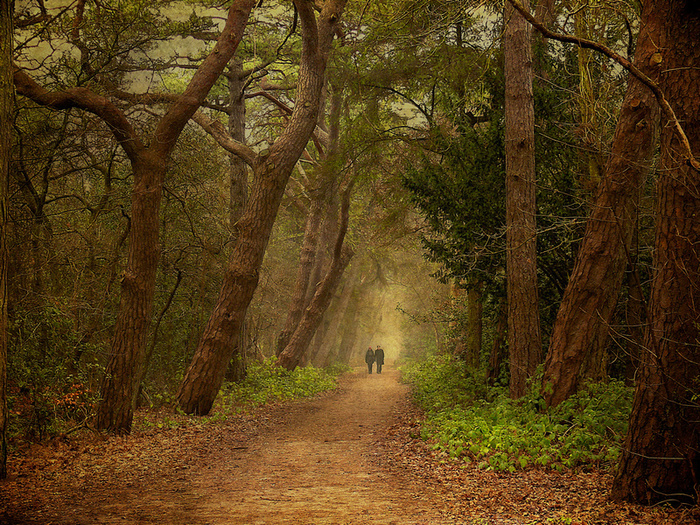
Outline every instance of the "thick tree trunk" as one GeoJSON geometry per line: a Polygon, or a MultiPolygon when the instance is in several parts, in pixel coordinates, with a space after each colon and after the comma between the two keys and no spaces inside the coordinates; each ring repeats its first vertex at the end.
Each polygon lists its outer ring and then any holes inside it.
{"type": "Polygon", "coordinates": [[[12,144],[12,130],[14,95],[12,72],[13,34],[13,0],[0,0],[0,60],[0,480],[7,477],[7,435],[9,418],[7,400],[8,298],[8,254],[7,239],[10,156],[12,144]]]}
{"type": "MultiPolygon", "coordinates": [[[[506,94],[505,99],[506,123],[505,139],[506,169],[507,282],[510,365],[511,374],[510,397],[517,398],[526,393],[527,381],[534,373],[541,359],[541,340],[537,280],[536,241],[536,199],[534,144],[534,100],[532,86],[533,67],[531,52],[530,26],[522,16],[516,12],[510,3],[505,3],[505,32],[504,41],[506,94]]],[[[529,7],[528,2],[523,2],[525,9],[529,7]]]]}
{"type": "Polygon", "coordinates": [[[302,29],[302,56],[299,74],[297,99],[293,113],[285,130],[271,147],[268,155],[258,158],[254,163],[255,180],[248,205],[239,221],[238,238],[235,243],[218,300],[182,382],[177,397],[180,408],[187,413],[202,415],[209,413],[223,381],[225,370],[259,279],[259,272],[272,228],[289,177],[316,125],[327,60],[333,38],[346,0],[326,1],[317,21],[312,6],[302,0],[295,3],[300,17],[302,29]]]}
{"type": "Polygon", "coordinates": [[[127,268],[122,277],[122,295],[108,364],[101,388],[102,397],[97,413],[97,428],[117,432],[130,432],[134,408],[145,365],[147,342],[152,312],[156,275],[160,255],[159,242],[159,212],[165,164],[159,156],[144,152],[134,164],[134,187],[132,193],[132,221],[127,268]]]}
{"type": "MultiPolygon", "coordinates": [[[[228,117],[228,131],[231,138],[241,144],[246,144],[245,129],[245,116],[246,112],[245,95],[245,80],[242,59],[236,56],[230,61],[227,73],[229,97],[228,117]]],[[[237,234],[238,222],[244,211],[248,195],[248,166],[243,159],[236,155],[230,154],[230,226],[233,240],[237,234]]],[[[247,330],[243,327],[235,344],[234,355],[230,361],[226,375],[227,380],[239,382],[243,380],[247,372],[248,357],[247,352],[247,330]]]]}
{"type": "MultiPolygon", "coordinates": [[[[700,244],[700,173],[691,166],[673,125],[663,121],[661,143],[661,166],[658,193],[654,272],[645,345],[628,434],[623,449],[623,455],[612,488],[612,498],[647,504],[665,501],[697,503],[700,475],[700,406],[697,399],[700,355],[700,254],[697,248],[700,244]]],[[[654,38],[661,67],[660,86],[685,130],[693,153],[700,151],[700,46],[700,11],[697,2],[666,0],[645,3],[645,18],[649,24],[662,26],[654,38]]]]}
{"type": "MultiPolygon", "coordinates": [[[[639,196],[649,170],[649,162],[654,149],[659,111],[659,107],[652,93],[634,76],[630,76],[628,88],[621,110],[611,152],[586,229],[585,233],[569,283],[564,293],[555,323],[545,364],[543,394],[548,405],[555,406],[577,391],[584,361],[592,355],[600,354],[607,341],[609,323],[613,314],[628,262],[628,255],[636,226],[639,196]]],[[[657,30],[647,21],[642,26],[636,50],[636,65],[648,75],[658,76],[658,69],[652,63],[652,56],[657,49],[654,34],[657,30]]]]}

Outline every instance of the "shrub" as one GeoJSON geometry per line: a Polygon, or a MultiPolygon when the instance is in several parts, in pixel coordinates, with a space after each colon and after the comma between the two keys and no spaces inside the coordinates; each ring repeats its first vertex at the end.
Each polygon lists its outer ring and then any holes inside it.
{"type": "Polygon", "coordinates": [[[58,307],[49,306],[31,311],[18,309],[14,311],[9,328],[8,369],[8,408],[10,415],[10,438],[41,439],[65,432],[87,420],[93,413],[97,397],[97,384],[104,371],[98,360],[99,350],[97,346],[80,340],[73,327],[73,320],[58,307]]]}
{"type": "Polygon", "coordinates": [[[223,387],[220,399],[221,410],[236,412],[252,406],[256,406],[274,402],[312,396],[324,391],[333,389],[336,385],[336,378],[342,371],[328,371],[310,366],[297,368],[291,372],[279,366],[273,358],[260,363],[253,363],[248,367],[246,379],[239,383],[228,383],[223,387]]]}
{"type": "Polygon", "coordinates": [[[611,467],[619,458],[619,445],[625,434],[632,400],[632,389],[617,381],[587,384],[574,396],[552,410],[543,410],[537,391],[516,401],[510,399],[502,389],[490,389],[478,384],[477,378],[465,371],[461,363],[445,358],[434,358],[405,370],[403,377],[412,384],[416,400],[426,412],[426,419],[422,431],[422,437],[433,442],[434,448],[452,456],[475,462],[481,468],[499,471],[511,471],[532,467],[543,467],[557,469],[590,466],[611,467]]]}

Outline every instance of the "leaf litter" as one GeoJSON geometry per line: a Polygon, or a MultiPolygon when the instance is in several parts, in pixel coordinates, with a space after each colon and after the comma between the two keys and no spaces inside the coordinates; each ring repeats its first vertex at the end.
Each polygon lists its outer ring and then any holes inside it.
{"type": "Polygon", "coordinates": [[[420,438],[422,414],[412,403],[406,386],[398,384],[396,372],[370,377],[357,373],[342,377],[338,388],[308,400],[281,403],[211,422],[176,414],[138,411],[134,430],[129,436],[107,436],[87,431],[41,443],[25,443],[9,457],[9,479],[0,482],[0,523],[8,525],[109,524],[117,523],[187,525],[230,523],[342,523],[518,525],[525,524],[590,524],[687,525],[700,523],[699,508],[646,507],[612,502],[607,497],[612,480],[611,474],[594,469],[557,472],[533,469],[504,474],[488,471],[439,451],[420,438]]]}

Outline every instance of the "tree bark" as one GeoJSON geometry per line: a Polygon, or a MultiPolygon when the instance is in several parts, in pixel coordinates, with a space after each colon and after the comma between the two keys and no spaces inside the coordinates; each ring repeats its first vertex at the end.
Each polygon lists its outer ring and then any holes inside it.
{"type": "Polygon", "coordinates": [[[238,238],[235,243],[217,302],[184,377],[177,396],[179,406],[185,413],[203,415],[209,413],[223,381],[225,369],[233,350],[232,346],[242,326],[245,315],[258,283],[259,271],[286,184],[316,125],[326,65],[332,43],[346,0],[327,1],[324,5],[317,22],[312,5],[302,0],[295,2],[300,19],[302,30],[302,55],[299,73],[297,100],[293,112],[285,129],[271,147],[268,154],[257,158],[253,161],[254,181],[248,205],[239,222],[238,238]]]}
{"type": "Polygon", "coordinates": [[[8,326],[8,249],[7,241],[10,157],[12,144],[12,128],[14,101],[12,54],[14,49],[13,28],[13,0],[0,0],[0,70],[0,479],[7,478],[7,435],[9,419],[7,400],[7,368],[8,326]]]}
{"type": "Polygon", "coordinates": [[[326,203],[324,198],[316,192],[312,192],[311,205],[307,217],[294,290],[291,299],[284,327],[278,336],[276,352],[277,357],[284,351],[301,319],[308,303],[306,299],[318,246],[318,241],[326,203]]]}
{"type": "MultiPolygon", "coordinates": [[[[627,92],[621,109],[610,157],[591,212],[573,271],[563,297],[554,326],[546,359],[542,392],[548,406],[555,406],[577,391],[583,363],[591,355],[599,354],[608,337],[608,327],[615,308],[627,265],[635,229],[640,194],[649,171],[649,163],[654,150],[659,111],[659,107],[652,93],[634,76],[630,76],[627,92]]],[[[654,34],[658,31],[650,21],[644,20],[639,37],[635,57],[636,65],[651,77],[658,75],[660,69],[653,64],[652,58],[656,50],[654,34]]]]}
{"type": "MultiPolygon", "coordinates": [[[[534,101],[532,85],[533,69],[531,50],[530,26],[522,16],[516,12],[510,3],[506,3],[504,12],[505,22],[504,50],[505,58],[505,103],[506,125],[505,137],[506,169],[507,283],[510,365],[511,374],[510,394],[513,399],[526,394],[527,381],[534,373],[541,359],[541,340],[537,280],[536,241],[536,198],[534,144],[534,101]]],[[[528,2],[524,2],[524,7],[528,9],[528,2]]]]}
{"type": "Polygon", "coordinates": [[[351,189],[352,185],[345,192],[341,213],[339,230],[333,254],[333,259],[329,270],[319,285],[310,303],[292,336],[289,343],[279,357],[279,365],[291,371],[298,366],[314,335],[319,324],[333,297],[335,291],[344,271],[354,254],[353,250],[343,243],[348,227],[351,189]]]}
{"type": "MultiPolygon", "coordinates": [[[[228,129],[231,139],[241,144],[246,144],[245,129],[245,116],[246,112],[245,95],[245,80],[242,59],[234,55],[229,64],[229,70],[226,75],[228,80],[229,101],[228,112],[228,129]]],[[[237,234],[238,222],[244,211],[248,196],[248,166],[244,160],[236,155],[230,154],[229,160],[230,164],[230,226],[232,239],[236,238],[237,234]]],[[[229,361],[226,379],[238,382],[243,380],[247,373],[248,358],[247,331],[244,327],[239,334],[238,340],[235,344],[234,357],[229,361]]]]}
{"type": "MultiPolygon", "coordinates": [[[[612,488],[612,498],[647,504],[665,501],[697,504],[700,474],[700,411],[697,396],[700,373],[700,255],[697,249],[700,242],[700,173],[690,165],[687,146],[683,144],[673,123],[663,120],[661,128],[661,166],[658,190],[654,272],[642,364],[623,454],[612,488]]],[[[695,1],[651,0],[644,4],[644,20],[652,27],[658,28],[653,39],[657,47],[656,58],[661,67],[660,86],[685,130],[692,151],[700,150],[700,30],[700,9],[695,1]]]]}
{"type": "Polygon", "coordinates": [[[153,305],[156,271],[159,259],[159,223],[158,219],[163,182],[169,157],[183,128],[199,107],[235,51],[242,37],[255,0],[236,0],[229,9],[228,19],[214,49],[202,63],[182,95],[178,97],[158,123],[148,146],[137,135],[124,113],[107,99],[84,88],[72,88],[63,92],[51,93],[42,88],[21,69],[15,68],[14,82],[18,92],[40,104],[55,109],[79,108],[93,113],[106,122],[131,162],[134,176],[128,261],[122,280],[122,292],[109,359],[101,388],[101,400],[97,412],[96,425],[98,429],[122,433],[130,432],[138,388],[143,374],[147,339],[153,305]]]}

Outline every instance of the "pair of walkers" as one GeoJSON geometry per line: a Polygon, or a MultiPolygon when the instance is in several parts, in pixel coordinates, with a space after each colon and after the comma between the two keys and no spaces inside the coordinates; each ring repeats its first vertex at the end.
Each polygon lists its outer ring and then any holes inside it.
{"type": "Polygon", "coordinates": [[[373,347],[369,347],[365,355],[365,361],[368,367],[368,373],[372,375],[373,364],[376,363],[376,367],[377,373],[381,373],[382,367],[384,363],[384,350],[378,344],[375,351],[371,348],[373,347]]]}

